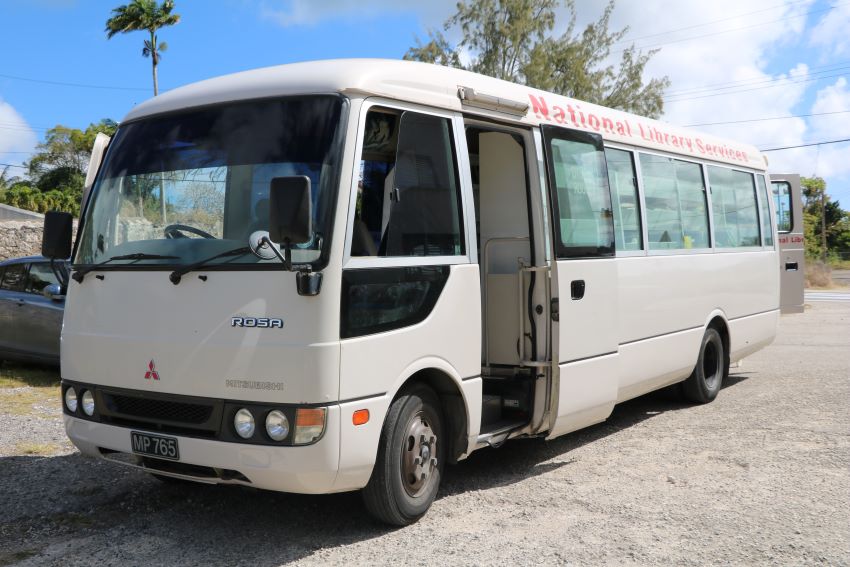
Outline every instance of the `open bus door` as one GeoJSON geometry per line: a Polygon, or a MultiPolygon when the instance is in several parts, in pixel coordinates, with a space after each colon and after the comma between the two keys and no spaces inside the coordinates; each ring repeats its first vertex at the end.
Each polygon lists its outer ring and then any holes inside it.
{"type": "Polygon", "coordinates": [[[804,287],[805,271],[802,200],[800,176],[796,174],[770,174],[774,202],[780,257],[780,305],[782,313],[800,313],[804,311],[804,287]]]}

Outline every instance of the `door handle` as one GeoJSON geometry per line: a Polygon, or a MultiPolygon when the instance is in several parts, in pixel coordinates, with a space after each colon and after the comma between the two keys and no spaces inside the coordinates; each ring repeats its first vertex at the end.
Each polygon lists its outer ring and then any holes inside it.
{"type": "Polygon", "coordinates": [[[798,262],[786,262],[785,265],[785,270],[788,271],[798,271],[798,262]]]}
{"type": "Polygon", "coordinates": [[[575,280],[571,282],[571,296],[572,300],[579,300],[584,297],[586,285],[584,280],[575,280]]]}

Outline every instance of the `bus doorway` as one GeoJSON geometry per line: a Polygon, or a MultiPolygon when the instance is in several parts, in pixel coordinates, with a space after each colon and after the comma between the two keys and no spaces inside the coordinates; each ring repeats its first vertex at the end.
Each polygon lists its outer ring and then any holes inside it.
{"type": "Polygon", "coordinates": [[[475,207],[475,225],[481,281],[483,402],[480,443],[496,445],[515,432],[527,431],[541,425],[547,399],[548,321],[548,276],[544,251],[536,245],[543,242],[542,217],[540,202],[534,203],[531,195],[541,193],[530,189],[529,154],[534,144],[528,132],[467,121],[466,135],[475,207]]]}

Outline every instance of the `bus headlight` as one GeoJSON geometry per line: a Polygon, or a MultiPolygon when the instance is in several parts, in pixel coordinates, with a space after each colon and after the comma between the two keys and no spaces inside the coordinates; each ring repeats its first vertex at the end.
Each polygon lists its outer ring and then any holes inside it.
{"type": "Polygon", "coordinates": [[[66,407],[70,413],[76,413],[78,405],[77,393],[73,386],[69,386],[65,393],[64,400],[66,407]]]}
{"type": "Polygon", "coordinates": [[[327,412],[326,408],[299,408],[296,412],[296,421],[294,433],[293,444],[298,445],[310,444],[318,440],[323,434],[325,426],[327,412]]]}
{"type": "Polygon", "coordinates": [[[288,420],[284,413],[278,410],[272,410],[266,417],[265,425],[268,436],[275,441],[282,441],[288,436],[290,428],[288,420]]]}
{"type": "Polygon", "coordinates": [[[255,429],[255,421],[253,415],[248,409],[242,408],[236,412],[233,422],[234,428],[239,436],[244,439],[248,439],[253,436],[255,429]]]}
{"type": "Polygon", "coordinates": [[[81,403],[83,411],[89,417],[93,416],[95,408],[95,401],[91,390],[85,390],[81,397],[81,403]]]}

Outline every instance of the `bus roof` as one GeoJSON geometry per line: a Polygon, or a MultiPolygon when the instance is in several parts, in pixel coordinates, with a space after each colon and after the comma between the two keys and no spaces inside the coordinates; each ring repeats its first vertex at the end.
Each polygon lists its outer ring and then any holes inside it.
{"type": "Polygon", "coordinates": [[[766,159],[754,146],[715,137],[662,122],[466,71],[418,62],[376,59],[342,59],[305,62],[257,69],[205,80],[168,91],[139,105],[127,114],[125,121],[204,105],[259,98],[336,92],[356,96],[378,96],[536,126],[547,124],[600,133],[605,140],[761,170],[766,170],[766,159]],[[460,88],[489,102],[481,105],[462,104],[459,94],[460,88]],[[505,105],[507,112],[497,109],[496,99],[505,105]],[[528,109],[524,114],[517,109],[526,105],[528,109]]]}

